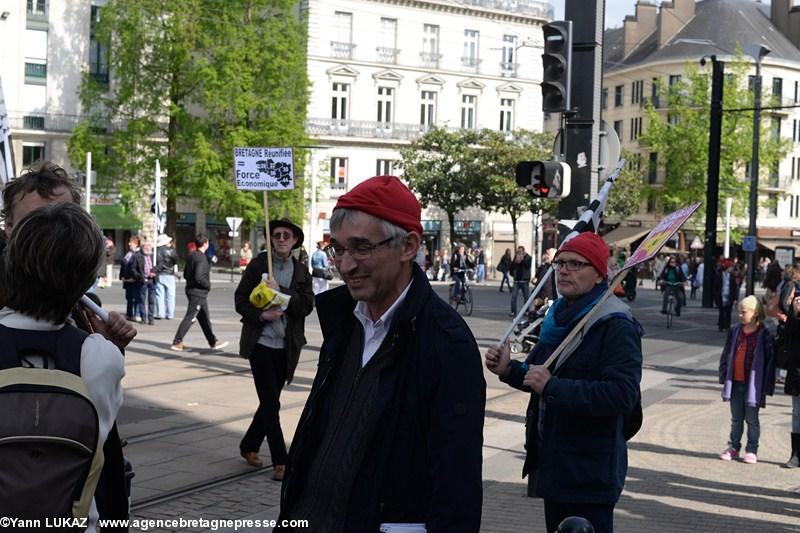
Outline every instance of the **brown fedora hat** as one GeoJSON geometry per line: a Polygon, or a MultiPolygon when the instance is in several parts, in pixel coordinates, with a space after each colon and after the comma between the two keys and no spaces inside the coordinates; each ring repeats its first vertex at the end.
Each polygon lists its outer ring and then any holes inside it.
{"type": "Polygon", "coordinates": [[[304,239],[304,234],[301,228],[294,224],[287,218],[276,220],[271,220],[269,224],[270,235],[274,229],[278,227],[284,227],[290,229],[294,235],[297,239],[297,242],[293,245],[292,249],[296,249],[300,247],[303,243],[304,239]]]}

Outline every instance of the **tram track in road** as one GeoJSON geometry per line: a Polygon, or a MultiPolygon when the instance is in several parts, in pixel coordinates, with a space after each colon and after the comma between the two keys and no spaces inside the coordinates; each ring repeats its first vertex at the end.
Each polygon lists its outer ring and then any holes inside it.
{"type": "MultiPolygon", "coordinates": [[[[214,477],[194,483],[189,484],[151,496],[135,500],[131,505],[131,512],[140,511],[151,507],[223,485],[240,481],[269,473],[274,468],[270,465],[258,469],[232,473],[214,477]]],[[[233,422],[251,418],[252,414],[247,416],[237,417],[231,417],[211,422],[199,422],[162,430],[136,435],[125,439],[129,447],[137,444],[154,440],[167,436],[206,429],[233,422]]],[[[487,407],[518,392],[514,389],[500,393],[486,401],[487,407]]],[[[304,401],[287,405],[286,410],[305,405],[304,401]]],[[[484,447],[493,448],[492,446],[484,445],[484,447]]]]}

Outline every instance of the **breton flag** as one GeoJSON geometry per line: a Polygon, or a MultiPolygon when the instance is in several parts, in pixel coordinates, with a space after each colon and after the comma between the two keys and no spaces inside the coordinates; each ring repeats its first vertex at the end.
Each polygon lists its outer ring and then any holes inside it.
{"type": "Polygon", "coordinates": [[[8,117],[7,109],[2,88],[2,81],[0,78],[0,186],[4,187],[6,183],[16,175],[14,165],[13,149],[11,142],[11,132],[8,117]]]}
{"type": "MultiPolygon", "coordinates": [[[[597,233],[611,189],[627,160],[621,159],[615,168],[607,178],[603,186],[596,197],[582,214],[570,233],[565,238],[561,245],[582,232],[591,231],[597,233]]],[[[555,267],[553,264],[538,281],[536,286],[501,339],[498,344],[502,345],[511,335],[533,301],[555,271],[555,267]]]]}

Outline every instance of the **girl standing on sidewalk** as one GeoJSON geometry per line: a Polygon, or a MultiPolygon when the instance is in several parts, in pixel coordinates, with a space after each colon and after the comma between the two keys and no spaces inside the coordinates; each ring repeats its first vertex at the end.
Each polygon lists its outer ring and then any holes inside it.
{"type": "Polygon", "coordinates": [[[757,298],[751,295],[739,302],[738,311],[740,323],[729,330],[724,350],[721,355],[719,367],[719,381],[723,386],[722,397],[724,401],[730,401],[731,417],[731,427],[729,445],[719,456],[722,460],[729,461],[740,456],[741,443],[745,420],[747,423],[747,439],[746,452],[742,459],[744,463],[753,464],[757,463],[757,452],[760,433],[759,418],[759,408],[764,407],[766,395],[772,395],[774,391],[775,377],[773,357],[773,338],[763,325],[765,316],[763,307],[757,298]]]}

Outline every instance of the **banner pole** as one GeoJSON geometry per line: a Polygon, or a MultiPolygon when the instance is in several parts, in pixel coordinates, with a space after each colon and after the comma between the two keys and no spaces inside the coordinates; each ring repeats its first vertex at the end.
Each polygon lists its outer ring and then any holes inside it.
{"type": "Polygon", "coordinates": [[[266,241],[267,263],[268,272],[269,278],[274,279],[272,273],[272,265],[271,242],[271,232],[269,226],[269,222],[268,193],[265,189],[263,192],[263,199],[265,218],[265,231],[266,241]]]}

